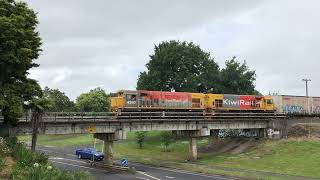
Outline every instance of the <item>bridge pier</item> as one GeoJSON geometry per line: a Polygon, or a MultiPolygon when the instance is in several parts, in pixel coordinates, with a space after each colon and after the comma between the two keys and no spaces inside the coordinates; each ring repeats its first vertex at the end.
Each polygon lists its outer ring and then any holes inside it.
{"type": "Polygon", "coordinates": [[[104,141],[104,156],[105,154],[104,160],[104,164],[111,165],[113,164],[113,151],[112,149],[113,145],[113,141],[105,140],[104,141]]]}
{"type": "Polygon", "coordinates": [[[112,150],[113,145],[113,141],[115,141],[121,139],[126,139],[126,133],[121,130],[120,130],[113,133],[95,133],[93,137],[104,141],[104,164],[109,165],[113,165],[113,148],[112,150]]]}
{"type": "Polygon", "coordinates": [[[190,130],[178,131],[177,133],[183,136],[185,136],[189,138],[189,160],[194,161],[196,161],[198,159],[197,152],[197,138],[200,137],[205,136],[209,136],[210,134],[210,130],[206,128],[202,128],[199,130],[190,130]]]}
{"type": "Polygon", "coordinates": [[[192,161],[196,161],[197,159],[197,138],[195,137],[190,137],[189,140],[189,155],[190,157],[188,158],[192,161]]]}

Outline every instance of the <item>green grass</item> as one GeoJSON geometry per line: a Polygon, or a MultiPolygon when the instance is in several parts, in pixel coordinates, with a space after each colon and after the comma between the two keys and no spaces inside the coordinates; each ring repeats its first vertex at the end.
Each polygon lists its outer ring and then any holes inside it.
{"type": "MultiPolygon", "coordinates": [[[[201,172],[212,173],[216,173],[230,175],[255,177],[267,179],[280,179],[276,176],[265,177],[258,173],[253,172],[258,171],[278,173],[296,176],[300,176],[320,178],[320,142],[313,140],[302,141],[296,140],[262,140],[259,146],[250,152],[236,155],[227,154],[199,153],[199,161],[188,163],[183,162],[188,158],[188,140],[184,139],[177,141],[169,146],[170,152],[165,152],[160,142],[159,132],[149,132],[145,143],[143,149],[139,149],[134,137],[134,133],[129,133],[127,140],[118,141],[114,143],[114,155],[116,159],[120,158],[127,157],[130,161],[163,166],[174,167],[201,172]],[[241,169],[248,169],[252,172],[243,172],[240,170],[229,171],[221,168],[221,167],[241,169]]],[[[46,135],[41,135],[39,139],[38,143],[44,145],[50,145],[59,147],[63,147],[73,145],[93,145],[93,135],[56,135],[52,136],[46,135]]],[[[209,143],[208,137],[198,141],[198,147],[209,143]]],[[[18,139],[22,140],[30,140],[30,137],[23,136],[18,139]]],[[[96,148],[101,149],[101,142],[96,148]]]]}
{"type": "MultiPolygon", "coordinates": [[[[86,144],[93,144],[94,140],[93,139],[93,135],[91,134],[86,134],[84,135],[42,135],[38,136],[38,140],[37,143],[41,145],[51,146],[62,147],[77,145],[86,144]]],[[[31,137],[30,135],[26,135],[24,136],[19,136],[18,139],[20,141],[31,141],[31,137]]]]}

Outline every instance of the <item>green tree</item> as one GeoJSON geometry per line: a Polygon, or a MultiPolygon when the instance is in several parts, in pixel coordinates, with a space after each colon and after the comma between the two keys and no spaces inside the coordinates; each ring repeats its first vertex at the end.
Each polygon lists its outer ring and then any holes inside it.
{"type": "Polygon", "coordinates": [[[109,111],[110,109],[110,99],[109,95],[107,95],[103,89],[99,88],[95,88],[95,89],[89,91],[91,92],[81,94],[76,100],[76,107],[78,111],[89,112],[100,112],[109,111]]]}
{"type": "Polygon", "coordinates": [[[16,124],[17,118],[21,116],[23,112],[23,102],[29,100],[32,96],[41,95],[41,89],[35,80],[29,79],[27,78],[28,70],[34,67],[40,66],[33,61],[38,58],[41,44],[41,40],[36,29],[38,23],[36,15],[34,11],[28,7],[26,3],[21,1],[17,2],[13,0],[0,0],[0,107],[5,123],[12,124],[16,124]]]}
{"type": "Polygon", "coordinates": [[[48,100],[49,104],[49,106],[48,111],[55,112],[68,112],[73,111],[75,110],[75,106],[73,102],[70,100],[68,96],[66,96],[64,92],[62,92],[58,89],[51,89],[47,87],[45,87],[43,91],[43,96],[48,100]]]}
{"type": "Polygon", "coordinates": [[[170,150],[168,149],[169,145],[173,142],[173,137],[172,132],[168,131],[162,131],[160,134],[160,139],[162,144],[164,148],[164,151],[168,152],[170,150]]]}
{"type": "Polygon", "coordinates": [[[259,92],[255,90],[255,85],[254,83],[256,79],[256,76],[255,71],[249,69],[246,63],[247,62],[242,63],[242,64],[236,60],[236,59],[235,55],[231,60],[227,60],[225,63],[226,67],[221,70],[221,84],[223,87],[222,89],[223,93],[228,94],[259,94],[259,92]]]}
{"type": "Polygon", "coordinates": [[[141,150],[145,141],[145,138],[147,134],[147,132],[143,131],[137,131],[139,132],[135,132],[136,137],[136,141],[139,146],[139,147],[141,150]]]}
{"type": "Polygon", "coordinates": [[[165,41],[154,47],[154,54],[150,55],[150,61],[146,65],[147,69],[148,70],[140,73],[137,84],[137,89],[152,90],[158,90],[169,91],[173,89],[177,91],[202,92],[207,92],[211,91],[218,92],[220,87],[217,85],[219,81],[219,68],[215,61],[211,58],[209,53],[204,51],[197,45],[191,42],[190,43],[177,41],[165,41]]]}

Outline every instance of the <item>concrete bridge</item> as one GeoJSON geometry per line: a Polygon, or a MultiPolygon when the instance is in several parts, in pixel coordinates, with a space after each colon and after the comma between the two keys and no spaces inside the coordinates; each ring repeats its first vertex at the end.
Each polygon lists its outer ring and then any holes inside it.
{"type": "MultiPolygon", "coordinates": [[[[210,136],[215,130],[226,129],[253,129],[257,130],[259,137],[267,136],[267,129],[275,129],[275,126],[278,126],[286,116],[284,114],[256,113],[226,113],[203,115],[202,113],[190,112],[181,113],[171,112],[155,112],[143,113],[139,112],[133,113],[123,113],[119,115],[112,113],[107,113],[46,113],[42,118],[38,125],[38,130],[39,134],[83,134],[87,133],[94,134],[94,137],[104,141],[105,147],[105,163],[111,164],[113,155],[112,150],[113,141],[125,139],[128,132],[137,131],[173,131],[180,135],[189,137],[189,144],[190,160],[197,160],[197,137],[210,136]]],[[[30,114],[26,114],[22,119],[21,117],[17,126],[9,128],[9,135],[31,134],[33,130],[30,114]]]]}

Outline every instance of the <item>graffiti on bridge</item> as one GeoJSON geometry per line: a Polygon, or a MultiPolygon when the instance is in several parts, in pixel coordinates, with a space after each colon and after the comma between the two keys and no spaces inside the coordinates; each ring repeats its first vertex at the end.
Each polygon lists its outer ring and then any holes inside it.
{"type": "Polygon", "coordinates": [[[320,113],[320,106],[316,106],[313,111],[313,113],[320,113]]]}
{"type": "Polygon", "coordinates": [[[284,105],[283,112],[288,113],[304,113],[305,111],[303,106],[297,105],[286,105],[285,107],[284,105]]]}

